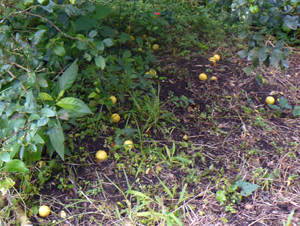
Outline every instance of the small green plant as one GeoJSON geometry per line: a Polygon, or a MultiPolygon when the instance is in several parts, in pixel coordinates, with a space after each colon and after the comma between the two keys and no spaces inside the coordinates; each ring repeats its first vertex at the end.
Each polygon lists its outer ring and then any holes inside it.
{"type": "Polygon", "coordinates": [[[275,110],[274,114],[278,117],[280,117],[281,116],[282,108],[289,110],[292,110],[293,109],[292,113],[295,117],[300,115],[300,106],[294,106],[294,109],[289,105],[287,100],[285,99],[287,98],[281,97],[279,100],[279,106],[275,105],[269,105],[270,108],[275,109],[275,110]]]}
{"type": "Polygon", "coordinates": [[[232,206],[232,204],[240,204],[243,196],[245,197],[251,195],[253,191],[254,191],[260,187],[260,186],[241,180],[237,181],[236,181],[233,185],[225,187],[221,190],[217,191],[216,198],[220,203],[220,205],[226,205],[225,211],[229,211],[235,214],[235,210],[232,206]]]}

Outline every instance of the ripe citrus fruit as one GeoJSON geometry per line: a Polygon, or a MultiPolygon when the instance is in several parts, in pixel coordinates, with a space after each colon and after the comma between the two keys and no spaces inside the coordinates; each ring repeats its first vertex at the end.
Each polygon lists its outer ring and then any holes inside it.
{"type": "Polygon", "coordinates": [[[159,49],[159,45],[158,44],[154,44],[152,47],[153,50],[155,51],[159,49]]]}
{"type": "Polygon", "coordinates": [[[133,142],[131,140],[127,140],[122,144],[124,145],[126,150],[132,149],[133,147],[133,142]]]}
{"type": "Polygon", "coordinates": [[[203,81],[207,80],[207,75],[203,73],[202,72],[199,76],[199,78],[202,82],[203,81]]]}
{"type": "Polygon", "coordinates": [[[111,117],[114,123],[118,123],[120,120],[120,115],[116,113],[114,115],[113,113],[111,117]]]}
{"type": "Polygon", "coordinates": [[[49,215],[50,215],[51,212],[49,207],[45,205],[41,205],[43,206],[40,206],[39,211],[39,215],[44,218],[45,217],[49,215]]]}
{"type": "Polygon", "coordinates": [[[211,62],[216,62],[218,60],[216,58],[212,57],[210,57],[209,60],[211,62]]]}
{"type": "Polygon", "coordinates": [[[108,98],[112,100],[112,104],[116,104],[117,100],[118,99],[114,96],[111,96],[108,98]]]}
{"type": "Polygon", "coordinates": [[[213,58],[217,59],[215,60],[218,61],[221,59],[220,55],[216,55],[218,54],[214,55],[213,58]]]}
{"type": "Polygon", "coordinates": [[[107,157],[107,153],[105,151],[101,150],[99,150],[96,154],[96,159],[100,161],[103,160],[105,160],[107,157]]]}
{"type": "Polygon", "coordinates": [[[271,96],[268,96],[265,101],[267,104],[273,105],[275,102],[275,98],[271,96]]]}

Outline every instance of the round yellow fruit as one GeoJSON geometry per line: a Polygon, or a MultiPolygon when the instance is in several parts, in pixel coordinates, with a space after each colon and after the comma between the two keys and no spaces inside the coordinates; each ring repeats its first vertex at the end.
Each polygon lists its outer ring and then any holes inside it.
{"type": "Polygon", "coordinates": [[[202,73],[199,75],[199,79],[202,81],[208,80],[206,79],[208,78],[206,74],[202,73]]]}
{"type": "Polygon", "coordinates": [[[41,205],[43,206],[40,206],[39,211],[39,216],[43,217],[43,218],[48,216],[49,214],[50,216],[51,211],[49,207],[45,205],[41,205]]]}
{"type": "Polygon", "coordinates": [[[159,49],[159,45],[158,44],[154,44],[152,47],[153,50],[155,51],[159,49]]]}
{"type": "Polygon", "coordinates": [[[143,35],[143,39],[147,39],[147,35],[143,35]]]}
{"type": "Polygon", "coordinates": [[[109,99],[112,100],[112,104],[116,104],[117,100],[118,99],[114,96],[110,96],[109,99]]]}
{"type": "Polygon", "coordinates": [[[130,36],[132,42],[133,40],[134,42],[135,38],[134,36],[130,36]]]}
{"type": "Polygon", "coordinates": [[[116,113],[114,115],[113,113],[111,117],[114,123],[118,123],[120,120],[120,115],[116,113]]]}
{"type": "Polygon", "coordinates": [[[101,161],[106,159],[107,157],[107,153],[105,151],[101,150],[99,150],[96,154],[96,156],[95,156],[97,160],[101,161]]]}
{"type": "Polygon", "coordinates": [[[133,147],[133,142],[131,140],[127,140],[122,144],[124,145],[126,150],[132,149],[133,147]]]}
{"type": "Polygon", "coordinates": [[[273,105],[275,102],[275,98],[271,96],[268,96],[265,101],[267,104],[273,105]]]}
{"type": "Polygon", "coordinates": [[[214,55],[213,58],[217,59],[215,60],[218,61],[221,59],[220,55],[216,55],[218,54],[214,55]]]}

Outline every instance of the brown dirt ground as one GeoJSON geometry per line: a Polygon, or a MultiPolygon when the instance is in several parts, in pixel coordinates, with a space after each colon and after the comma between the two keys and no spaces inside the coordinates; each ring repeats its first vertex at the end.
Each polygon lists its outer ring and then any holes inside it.
{"type": "MultiPolygon", "coordinates": [[[[160,100],[168,100],[170,91],[176,96],[180,97],[184,95],[196,103],[188,107],[181,107],[175,108],[172,102],[165,105],[165,109],[172,112],[181,122],[185,129],[179,127],[171,131],[166,139],[156,134],[151,138],[161,145],[170,144],[174,140],[179,146],[186,134],[194,149],[180,149],[191,155],[199,151],[203,157],[196,157],[194,167],[198,169],[200,178],[197,182],[190,181],[187,188],[188,194],[194,194],[181,205],[186,212],[184,220],[184,225],[204,225],[261,226],[282,225],[282,220],[286,220],[291,211],[295,210],[292,225],[299,225],[300,219],[300,189],[299,185],[300,163],[298,159],[300,152],[299,146],[300,142],[299,131],[300,121],[291,114],[291,110],[283,110],[279,119],[269,112],[275,112],[264,103],[265,98],[272,93],[276,98],[285,97],[292,107],[299,105],[300,68],[299,64],[300,54],[296,53],[291,57],[290,68],[284,77],[279,69],[271,68],[264,68],[258,69],[267,82],[261,88],[254,79],[255,75],[247,76],[242,70],[249,62],[234,57],[221,59],[216,67],[210,64],[207,56],[190,56],[190,61],[183,57],[172,57],[167,53],[160,57],[158,64],[162,69],[160,76],[167,77],[161,84],[160,100]],[[238,177],[261,186],[253,194],[242,199],[241,205],[233,205],[237,213],[225,212],[225,206],[220,206],[215,197],[215,193],[227,183],[231,184],[238,177]],[[216,75],[217,81],[199,81],[198,75],[208,69],[209,78],[216,75]],[[205,175],[206,170],[213,165],[213,169],[205,175]],[[173,71],[174,67],[178,69],[174,75],[173,71]],[[229,222],[222,222],[225,217],[229,222]],[[248,109],[251,113],[244,112],[248,109]]],[[[47,182],[40,194],[46,204],[50,205],[53,213],[42,222],[38,216],[32,217],[32,222],[36,225],[142,225],[131,220],[126,214],[122,214],[119,220],[111,217],[115,211],[114,204],[125,205],[123,194],[117,189],[116,185],[123,191],[128,190],[127,179],[131,184],[137,180],[133,175],[128,174],[126,179],[122,170],[118,169],[116,160],[112,158],[100,163],[92,159],[96,150],[103,149],[105,137],[101,133],[96,141],[88,140],[79,144],[84,147],[86,166],[81,162],[68,164],[69,170],[76,174],[76,189],[70,189],[63,191],[56,188],[60,182],[54,178],[47,182]],[[63,219],[58,216],[60,210],[64,210],[70,217],[63,219]],[[90,219],[95,219],[99,224],[91,223],[90,219]],[[102,182],[101,188],[98,181],[102,182]]],[[[189,169],[171,168],[163,165],[158,177],[171,188],[175,183],[182,185],[189,169]]],[[[139,175],[140,181],[133,186],[136,190],[148,185],[159,184],[156,174],[151,173],[139,175]]],[[[106,144],[106,149],[110,154],[110,146],[106,144]]],[[[69,177],[71,182],[75,177],[69,177]]],[[[136,204],[133,199],[131,205],[136,204]]]]}

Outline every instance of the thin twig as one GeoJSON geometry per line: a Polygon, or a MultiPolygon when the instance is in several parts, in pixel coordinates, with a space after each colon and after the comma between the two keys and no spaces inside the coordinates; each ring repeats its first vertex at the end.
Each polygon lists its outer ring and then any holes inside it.
{"type": "MultiPolygon", "coordinates": [[[[12,78],[17,79],[15,75],[10,71],[8,69],[7,73],[8,72],[12,78]]],[[[27,94],[28,92],[28,91],[26,87],[25,87],[23,83],[21,83],[22,87],[27,94]]]]}
{"type": "Polygon", "coordinates": [[[88,44],[90,48],[94,49],[92,48],[95,48],[88,42],[82,39],[75,37],[70,36],[65,33],[52,22],[44,17],[40,15],[31,13],[29,12],[23,12],[26,14],[33,16],[38,17],[49,23],[64,36],[70,39],[82,41],[88,44]]]}

